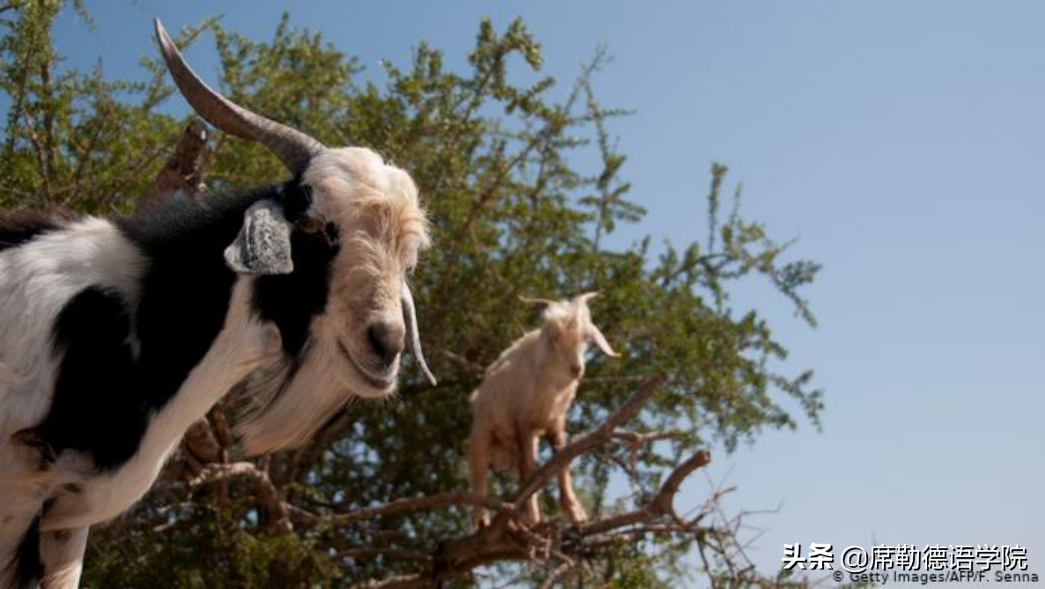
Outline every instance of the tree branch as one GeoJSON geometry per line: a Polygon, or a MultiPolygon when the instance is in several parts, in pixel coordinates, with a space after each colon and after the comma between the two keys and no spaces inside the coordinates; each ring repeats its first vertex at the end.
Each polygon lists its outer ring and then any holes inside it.
{"type": "Polygon", "coordinates": [[[247,479],[254,487],[260,510],[267,528],[279,532],[289,532],[293,531],[288,505],[283,501],[278,490],[273,484],[267,472],[256,467],[252,462],[237,462],[226,464],[212,464],[207,466],[194,478],[189,483],[190,488],[197,488],[204,485],[239,477],[247,479]]]}
{"type": "Polygon", "coordinates": [[[466,505],[481,506],[485,508],[507,514],[511,517],[520,517],[512,505],[462,491],[454,491],[433,495],[401,499],[385,504],[361,509],[347,513],[330,516],[323,518],[323,522],[335,526],[342,526],[356,523],[380,516],[410,511],[429,509],[451,505],[466,505]]]}
{"type": "Polygon", "coordinates": [[[184,130],[174,151],[151,185],[146,194],[139,203],[139,208],[147,208],[165,200],[179,191],[190,197],[196,196],[202,189],[201,177],[206,144],[209,134],[206,126],[198,119],[192,119],[184,130]]]}

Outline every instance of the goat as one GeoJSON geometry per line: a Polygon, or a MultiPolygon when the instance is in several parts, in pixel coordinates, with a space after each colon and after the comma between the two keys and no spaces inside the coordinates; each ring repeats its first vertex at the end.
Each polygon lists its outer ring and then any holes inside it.
{"type": "MultiPolygon", "coordinates": [[[[524,482],[533,471],[539,435],[547,433],[554,451],[566,445],[565,419],[585,370],[585,355],[589,342],[593,342],[609,357],[618,357],[591,318],[588,302],[599,293],[589,292],[564,301],[522,298],[524,302],[544,309],[542,327],[528,332],[510,346],[486,369],[483,380],[471,396],[472,425],[469,441],[469,464],[472,492],[477,495],[486,495],[486,473],[491,464],[496,470],[516,469],[520,482],[524,482]]],[[[561,509],[573,523],[580,523],[588,518],[574,491],[568,466],[564,466],[558,474],[561,509]]],[[[535,494],[528,499],[526,514],[528,520],[535,523],[541,518],[535,494]]],[[[489,525],[486,509],[477,507],[473,515],[476,528],[489,525]]]]}
{"type": "Polygon", "coordinates": [[[262,370],[268,371],[255,391],[238,433],[248,454],[256,454],[301,444],[352,396],[382,398],[394,393],[403,349],[408,343],[421,370],[435,383],[423,359],[407,277],[429,240],[427,219],[411,177],[366,148],[329,148],[310,136],[242,108],[207,87],[188,66],[158,20],[154,23],[161,51],[177,87],[198,114],[225,133],[261,143],[285,165],[293,179],[233,196],[207,195],[199,203],[178,197],[131,217],[75,219],[27,212],[0,215],[0,499],[0,586],[77,587],[89,527],[124,512],[146,492],[185,431],[235,385],[262,370]]]}

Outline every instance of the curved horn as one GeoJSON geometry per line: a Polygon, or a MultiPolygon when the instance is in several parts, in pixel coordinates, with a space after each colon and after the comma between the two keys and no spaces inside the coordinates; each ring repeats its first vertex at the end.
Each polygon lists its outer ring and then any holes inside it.
{"type": "Polygon", "coordinates": [[[558,302],[550,299],[540,298],[533,298],[520,295],[518,299],[523,303],[530,306],[540,308],[552,305],[558,302]]]}
{"type": "Polygon", "coordinates": [[[300,174],[306,169],[311,158],[324,149],[324,145],[310,136],[285,125],[273,121],[249,111],[233,103],[206,85],[187,64],[157,17],[154,21],[156,36],[169,71],[181,93],[199,115],[219,129],[235,136],[259,142],[280,159],[292,174],[300,174]]]}
{"type": "Polygon", "coordinates": [[[600,295],[601,291],[591,291],[576,296],[575,301],[586,304],[590,300],[600,295]]]}
{"type": "Polygon", "coordinates": [[[437,380],[428,367],[424,358],[417,324],[416,313],[412,295],[406,283],[404,281],[401,291],[401,301],[407,335],[412,351],[419,366],[432,385],[437,387],[437,380]]]}

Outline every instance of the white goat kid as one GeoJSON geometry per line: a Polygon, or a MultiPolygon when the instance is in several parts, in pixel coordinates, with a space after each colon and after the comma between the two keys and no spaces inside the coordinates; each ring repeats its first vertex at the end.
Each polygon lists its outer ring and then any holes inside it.
{"type": "Polygon", "coordinates": [[[394,392],[403,349],[408,342],[426,375],[407,276],[428,241],[427,221],[411,177],[365,148],[329,148],[305,134],[245,110],[212,91],[189,68],[157,20],[155,29],[165,60],[182,94],[200,115],[225,132],[262,143],[285,164],[294,178],[286,183],[233,196],[208,196],[199,204],[180,198],[133,218],[76,220],[37,213],[0,213],[0,587],[74,587],[78,585],[88,528],[124,511],[145,493],[187,428],[209,410],[232,386],[260,368],[269,376],[254,393],[240,435],[247,452],[259,453],[302,443],[353,395],[375,398],[394,392]]]}
{"type": "MultiPolygon", "coordinates": [[[[566,445],[565,420],[585,368],[585,355],[589,342],[594,342],[607,356],[618,357],[596,325],[592,322],[588,302],[598,293],[586,293],[564,301],[537,299],[522,299],[527,303],[544,308],[542,326],[527,333],[506,349],[486,371],[482,382],[470,398],[473,420],[469,443],[469,466],[473,494],[486,495],[486,471],[491,465],[499,471],[514,467],[522,483],[533,471],[540,434],[547,434],[555,451],[566,445]]],[[[558,473],[561,509],[572,522],[579,523],[588,518],[574,491],[568,465],[558,473]]],[[[533,522],[541,520],[535,493],[527,503],[526,517],[533,522]]],[[[474,519],[478,528],[489,524],[486,509],[475,508],[474,519]]]]}

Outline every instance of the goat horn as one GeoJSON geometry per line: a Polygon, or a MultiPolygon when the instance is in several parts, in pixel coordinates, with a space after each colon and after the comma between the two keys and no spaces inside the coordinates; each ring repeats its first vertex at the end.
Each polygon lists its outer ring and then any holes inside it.
{"type": "Polygon", "coordinates": [[[600,291],[591,291],[576,296],[575,299],[577,301],[586,304],[590,300],[600,295],[600,291]]]}
{"type": "Polygon", "coordinates": [[[282,161],[291,173],[296,175],[304,172],[313,156],[326,148],[321,142],[295,129],[268,119],[243,108],[230,101],[206,85],[187,64],[157,17],[154,21],[156,36],[169,71],[181,93],[197,113],[217,128],[234,136],[259,142],[282,161]]]}
{"type": "Polygon", "coordinates": [[[412,295],[406,283],[404,281],[401,291],[401,301],[407,334],[413,355],[425,375],[433,386],[437,386],[437,381],[435,377],[428,367],[423,354],[417,322],[415,306],[412,295]]]}
{"type": "Polygon", "coordinates": [[[519,300],[525,304],[533,306],[546,306],[551,305],[556,303],[556,301],[548,299],[540,298],[534,298],[523,296],[518,296],[519,300]]]}

